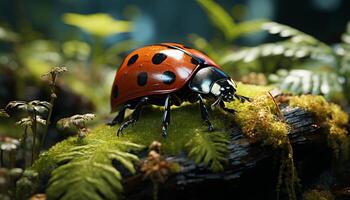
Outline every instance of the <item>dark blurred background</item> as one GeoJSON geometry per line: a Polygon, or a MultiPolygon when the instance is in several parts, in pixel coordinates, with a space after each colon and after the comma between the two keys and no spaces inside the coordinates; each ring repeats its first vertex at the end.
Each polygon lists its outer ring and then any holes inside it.
{"type": "MultiPolygon", "coordinates": [[[[39,35],[49,39],[53,39],[61,41],[72,39],[76,34],[73,27],[66,25],[62,22],[62,15],[69,12],[73,13],[88,14],[100,12],[108,13],[117,19],[131,20],[135,22],[135,27],[134,32],[127,34],[121,34],[109,39],[110,44],[126,37],[137,40],[140,44],[168,41],[187,42],[187,35],[193,33],[203,36],[208,39],[214,37],[217,32],[212,27],[205,13],[198,5],[196,1],[190,0],[154,0],[150,1],[130,0],[112,0],[108,1],[86,0],[2,0],[0,3],[0,23],[9,26],[16,32],[21,33],[34,34],[23,36],[29,40],[39,35]]],[[[344,0],[297,0],[289,1],[267,0],[219,0],[215,2],[220,4],[238,20],[243,20],[259,18],[263,18],[268,19],[292,26],[312,35],[325,42],[335,42],[339,41],[340,35],[344,31],[346,23],[350,18],[350,1],[344,0]]],[[[251,38],[248,42],[251,44],[256,44],[265,38],[261,36],[258,38],[251,38]]]]}
{"type": "MultiPolygon", "coordinates": [[[[4,108],[9,101],[18,100],[30,101],[36,99],[49,101],[50,93],[48,81],[41,77],[55,66],[66,66],[68,71],[59,77],[56,85],[58,97],[53,109],[52,132],[56,121],[63,117],[90,112],[97,114],[96,124],[107,122],[113,117],[110,113],[110,92],[115,73],[123,59],[131,50],[146,44],[161,42],[173,42],[184,43],[202,51],[224,68],[227,73],[235,80],[251,84],[267,85],[275,83],[278,87],[296,94],[308,93],[325,95],[327,99],[345,105],[349,102],[350,96],[344,92],[350,87],[347,77],[350,77],[350,27],[346,25],[350,18],[350,0],[295,0],[291,1],[271,0],[143,0],[31,0],[0,0],[0,108],[4,108]],[[305,83],[317,82],[311,87],[305,87],[305,83]],[[267,28],[263,28],[266,22],[270,23],[267,28]],[[248,46],[253,48],[242,53],[248,46]],[[320,73],[315,74],[316,66],[320,73]],[[291,70],[280,73],[279,70],[291,70]],[[282,35],[286,33],[294,33],[291,35],[282,35]],[[294,69],[300,70],[295,74],[294,69]],[[302,39],[295,42],[295,38],[302,39]]],[[[20,117],[13,117],[0,124],[0,132],[16,136],[13,130],[13,123],[20,117]]]]}

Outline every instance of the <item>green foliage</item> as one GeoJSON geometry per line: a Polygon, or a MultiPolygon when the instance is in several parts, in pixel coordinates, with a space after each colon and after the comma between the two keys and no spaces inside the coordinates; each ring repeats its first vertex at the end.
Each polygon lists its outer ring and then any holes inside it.
{"type": "MultiPolygon", "coordinates": [[[[343,99],[342,92],[347,90],[350,86],[348,78],[350,74],[350,47],[348,39],[349,33],[349,27],[346,33],[343,34],[342,39],[343,43],[335,46],[334,48],[324,43],[309,35],[291,27],[273,22],[266,22],[262,27],[270,33],[280,36],[283,40],[278,42],[263,44],[255,47],[245,48],[230,53],[223,57],[220,63],[225,64],[236,63],[247,63],[246,66],[252,65],[257,65],[261,68],[255,71],[267,73],[275,73],[283,60],[288,60],[287,66],[282,66],[287,69],[292,68],[304,68],[310,72],[303,73],[299,73],[298,77],[295,77],[295,71],[288,72],[286,76],[272,75],[271,81],[278,85],[282,85],[282,89],[287,89],[295,94],[306,94],[311,90],[312,94],[322,94],[327,98],[338,102],[343,99]],[[266,59],[274,63],[271,67],[266,66],[266,59]]],[[[348,95],[346,94],[348,99],[350,99],[348,95]]]]}
{"type": "Polygon", "coordinates": [[[237,38],[238,37],[254,32],[260,31],[261,27],[261,25],[267,20],[254,20],[245,22],[237,23],[234,20],[230,15],[229,13],[225,11],[222,7],[213,0],[197,0],[198,4],[202,7],[215,27],[221,31],[224,35],[227,41],[231,41],[237,38]]]}
{"type": "Polygon", "coordinates": [[[67,164],[62,165],[55,169],[52,173],[47,191],[48,197],[51,199],[92,199],[96,200],[101,199],[118,199],[122,191],[121,178],[120,172],[112,166],[112,160],[116,160],[121,163],[124,167],[132,173],[135,173],[134,164],[132,163],[139,160],[134,154],[128,153],[120,147],[123,146],[129,148],[139,147],[138,145],[129,143],[124,143],[117,141],[113,144],[109,144],[105,141],[96,141],[96,143],[82,146],[74,147],[70,149],[66,153],[59,156],[58,161],[63,163],[68,162],[67,164]],[[112,149],[108,149],[111,147],[115,147],[112,149]]]}
{"type": "Polygon", "coordinates": [[[38,190],[39,186],[39,173],[34,170],[28,169],[26,170],[25,170],[22,177],[17,181],[16,186],[17,184],[16,191],[16,199],[28,199],[38,190]]]}
{"type": "Polygon", "coordinates": [[[50,179],[47,191],[48,198],[53,199],[75,199],[79,198],[99,200],[100,199],[117,199],[122,191],[121,178],[120,172],[113,166],[112,161],[115,160],[122,164],[126,169],[132,173],[136,172],[135,171],[133,162],[138,161],[138,157],[133,154],[126,152],[139,149],[143,146],[119,140],[106,141],[98,139],[94,139],[88,144],[84,144],[72,147],[56,158],[58,163],[65,163],[52,171],[52,175],[50,179]]]}
{"type": "Polygon", "coordinates": [[[203,9],[214,26],[223,34],[225,40],[217,39],[209,42],[204,38],[198,35],[190,35],[190,41],[194,46],[196,48],[205,52],[213,59],[221,64],[220,61],[223,56],[230,52],[232,42],[240,37],[253,33],[260,31],[262,24],[267,20],[261,19],[246,21],[238,23],[233,18],[227,11],[213,0],[197,0],[197,2],[203,9]]]}
{"type": "Polygon", "coordinates": [[[89,33],[98,37],[104,38],[109,36],[115,34],[126,32],[130,32],[131,30],[132,23],[128,21],[117,20],[113,19],[113,17],[108,14],[102,13],[98,13],[86,15],[79,14],[73,13],[67,13],[63,15],[63,21],[67,24],[75,26],[89,33]]]}
{"type": "Polygon", "coordinates": [[[267,22],[262,25],[263,29],[267,30],[270,34],[276,34],[285,39],[280,42],[263,44],[255,47],[246,48],[242,48],[241,50],[233,52],[222,58],[222,63],[234,62],[241,61],[247,62],[251,62],[262,57],[267,57],[280,55],[281,56],[297,58],[302,58],[306,57],[319,58],[323,56],[327,56],[332,53],[332,49],[328,46],[315,38],[309,35],[291,27],[273,22],[267,22]]]}
{"type": "Polygon", "coordinates": [[[228,152],[227,145],[229,144],[229,140],[226,135],[219,133],[205,133],[201,132],[203,133],[198,133],[194,135],[186,145],[189,150],[188,156],[193,159],[197,163],[203,163],[211,168],[215,172],[222,171],[223,167],[222,163],[225,163],[228,152]]]}
{"type": "Polygon", "coordinates": [[[291,40],[289,41],[263,44],[255,47],[247,47],[224,56],[220,62],[224,64],[232,62],[236,62],[243,61],[244,63],[248,63],[264,57],[281,56],[299,59],[307,57],[315,57],[319,55],[324,55],[326,52],[326,50],[317,46],[311,46],[308,44],[299,43],[295,43],[291,40]]]}
{"type": "Polygon", "coordinates": [[[145,108],[139,121],[133,126],[127,128],[122,136],[117,137],[116,132],[118,127],[101,126],[97,127],[90,132],[83,138],[72,137],[62,142],[57,144],[48,151],[42,154],[32,167],[32,169],[40,173],[40,177],[47,176],[51,176],[50,183],[47,192],[49,199],[68,199],[72,198],[76,195],[85,196],[89,196],[96,199],[96,194],[89,194],[95,191],[112,198],[110,191],[114,191],[118,196],[122,191],[121,182],[121,178],[117,169],[111,164],[114,159],[131,172],[135,172],[133,161],[137,161],[137,157],[129,152],[135,152],[143,146],[148,146],[152,141],[157,140],[162,142],[162,152],[167,155],[176,155],[187,149],[193,158],[197,159],[198,164],[204,162],[211,169],[216,171],[223,169],[224,157],[227,151],[228,137],[225,128],[229,119],[225,114],[218,111],[213,113],[212,120],[217,131],[209,133],[200,116],[199,106],[195,105],[186,105],[179,107],[174,107],[171,111],[172,122],[169,128],[169,137],[165,139],[161,136],[160,123],[163,110],[158,108],[145,108]],[[197,150],[197,146],[201,146],[206,143],[204,150],[197,150]],[[106,175],[110,178],[105,179],[106,175]]]}
{"type": "Polygon", "coordinates": [[[19,38],[18,34],[17,34],[10,30],[4,27],[1,27],[0,25],[0,41],[12,42],[16,42],[20,39],[19,38]]]}
{"type": "Polygon", "coordinates": [[[9,117],[8,113],[3,109],[0,109],[0,117],[7,118],[9,117]]]}
{"type": "Polygon", "coordinates": [[[340,78],[337,74],[332,71],[320,70],[322,71],[313,70],[301,69],[289,70],[291,71],[284,70],[280,70],[275,74],[270,75],[269,78],[271,82],[278,84],[280,89],[291,92],[295,94],[315,94],[313,95],[321,94],[328,99],[332,99],[332,101],[341,103],[344,98],[342,83],[344,80],[340,78]]]}

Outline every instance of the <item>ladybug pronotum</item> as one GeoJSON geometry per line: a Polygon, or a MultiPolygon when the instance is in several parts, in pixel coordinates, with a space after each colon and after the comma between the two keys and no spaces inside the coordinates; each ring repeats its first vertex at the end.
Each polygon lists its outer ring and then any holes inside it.
{"type": "Polygon", "coordinates": [[[200,109],[202,118],[208,126],[209,131],[213,131],[213,126],[209,120],[208,114],[208,110],[203,102],[206,99],[214,99],[213,108],[218,106],[226,111],[233,113],[234,110],[226,108],[224,102],[228,102],[232,101],[236,98],[243,101],[249,98],[236,94],[236,84],[220,67],[203,53],[180,44],[172,43],[161,43],[142,47],[131,52],[124,60],[117,72],[114,81],[111,94],[111,107],[113,112],[119,108],[119,113],[109,125],[122,124],[118,130],[118,134],[129,125],[136,122],[140,116],[142,107],[148,104],[159,105],[164,106],[164,112],[162,120],[162,135],[166,137],[170,119],[170,109],[171,105],[181,105],[184,101],[188,101],[192,103],[199,102],[200,109]],[[124,122],[124,119],[126,109],[134,109],[130,119],[124,122]]]}

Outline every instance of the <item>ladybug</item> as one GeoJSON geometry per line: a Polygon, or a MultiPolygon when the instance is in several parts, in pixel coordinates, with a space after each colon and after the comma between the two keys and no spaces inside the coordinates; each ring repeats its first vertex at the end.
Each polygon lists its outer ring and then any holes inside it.
{"type": "Polygon", "coordinates": [[[219,107],[228,112],[234,113],[234,110],[226,108],[224,102],[229,102],[234,100],[235,98],[241,101],[250,100],[246,97],[242,96],[236,94],[236,84],[217,64],[204,54],[196,50],[180,44],[174,43],[161,43],[142,47],[133,51],[126,57],[116,73],[111,93],[111,107],[113,113],[119,108],[119,113],[108,125],[122,124],[118,130],[118,134],[129,125],[138,121],[141,113],[142,107],[148,104],[164,106],[164,112],[162,120],[162,135],[166,137],[170,120],[170,109],[171,105],[180,105],[186,101],[193,103],[199,102],[201,117],[208,126],[209,131],[215,130],[209,119],[207,106],[204,103],[204,99],[213,99],[212,108],[219,107]],[[130,119],[124,122],[124,119],[126,109],[134,109],[130,119]]]}

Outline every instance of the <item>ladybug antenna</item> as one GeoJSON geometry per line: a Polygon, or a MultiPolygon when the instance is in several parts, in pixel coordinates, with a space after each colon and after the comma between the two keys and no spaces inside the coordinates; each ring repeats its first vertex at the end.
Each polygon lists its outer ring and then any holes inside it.
{"type": "Polygon", "coordinates": [[[175,49],[181,51],[186,54],[188,55],[197,61],[200,65],[204,65],[205,63],[205,61],[203,59],[196,56],[191,53],[180,47],[166,44],[162,43],[156,45],[162,46],[169,47],[167,48],[175,49]]]}

